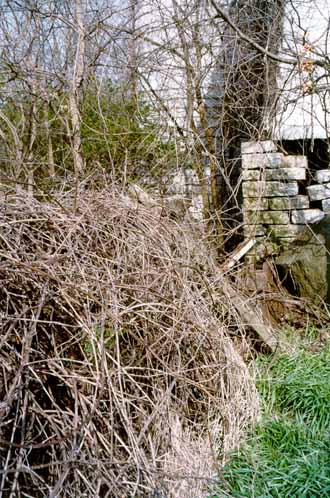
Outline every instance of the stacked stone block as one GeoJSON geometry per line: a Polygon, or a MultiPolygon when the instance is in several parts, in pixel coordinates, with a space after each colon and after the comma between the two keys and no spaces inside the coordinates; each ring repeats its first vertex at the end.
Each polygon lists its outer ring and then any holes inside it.
{"type": "Polygon", "coordinates": [[[303,156],[287,156],[277,151],[275,144],[270,140],[265,142],[248,142],[242,144],[242,176],[244,231],[246,237],[254,237],[265,246],[265,240],[268,245],[267,250],[272,253],[280,246],[286,244],[300,236],[306,231],[306,225],[318,222],[324,217],[325,213],[330,213],[330,171],[326,170],[317,172],[317,180],[319,184],[307,188],[308,195],[299,194],[299,185],[307,179],[307,158],[303,156]],[[323,210],[310,207],[310,200],[322,200],[323,210]]]}
{"type": "Polygon", "coordinates": [[[311,201],[317,200],[322,201],[322,211],[326,214],[330,214],[330,170],[320,170],[316,172],[316,178],[317,184],[311,186],[307,188],[309,197],[311,201]]]}

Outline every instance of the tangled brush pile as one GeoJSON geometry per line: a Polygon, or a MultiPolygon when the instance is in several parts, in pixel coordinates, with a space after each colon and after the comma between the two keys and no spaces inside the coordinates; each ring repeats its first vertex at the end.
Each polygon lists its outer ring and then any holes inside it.
{"type": "Polygon", "coordinates": [[[258,406],[253,382],[228,333],[237,318],[222,292],[221,277],[217,276],[211,260],[204,255],[203,269],[198,261],[200,248],[184,228],[172,220],[135,204],[114,189],[105,193],[86,194],[77,211],[73,211],[68,200],[45,203],[26,197],[1,198],[0,213],[0,298],[1,320],[0,349],[0,495],[12,498],[22,496],[55,498],[100,497],[201,497],[221,458],[221,452],[238,444],[243,426],[255,417],[258,406]]]}

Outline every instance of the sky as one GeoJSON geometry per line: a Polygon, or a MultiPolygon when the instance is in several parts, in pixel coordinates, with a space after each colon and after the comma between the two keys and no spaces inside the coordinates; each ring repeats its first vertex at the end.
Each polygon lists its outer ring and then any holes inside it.
{"type": "Polygon", "coordinates": [[[309,138],[327,138],[327,122],[330,117],[329,78],[324,70],[313,66],[312,61],[317,58],[324,59],[330,51],[329,29],[330,13],[330,2],[326,0],[294,0],[288,3],[285,16],[284,26],[283,49],[289,54],[299,54],[302,65],[294,70],[289,66],[281,65],[279,80],[279,86],[284,88],[280,101],[280,112],[277,117],[276,126],[276,134],[279,138],[288,139],[309,138]]]}

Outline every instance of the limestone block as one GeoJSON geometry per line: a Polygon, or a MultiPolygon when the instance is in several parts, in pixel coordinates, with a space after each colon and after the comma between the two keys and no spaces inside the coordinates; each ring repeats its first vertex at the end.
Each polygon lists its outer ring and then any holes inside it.
{"type": "Polygon", "coordinates": [[[265,193],[266,186],[266,182],[256,181],[247,181],[242,183],[242,189],[243,197],[257,197],[255,198],[263,197],[265,193]]]}
{"type": "Polygon", "coordinates": [[[279,252],[279,245],[274,242],[268,240],[262,239],[259,240],[251,250],[248,254],[250,256],[254,256],[258,258],[256,259],[262,259],[267,257],[271,255],[278,254],[279,252]]]}
{"type": "Polygon", "coordinates": [[[277,197],[296,196],[298,193],[298,186],[297,182],[292,182],[284,183],[277,181],[268,182],[262,181],[245,181],[242,186],[243,193],[243,197],[277,197]]]}
{"type": "Polygon", "coordinates": [[[291,167],[293,168],[284,168],[271,170],[267,170],[266,175],[266,180],[305,180],[306,178],[306,170],[307,169],[303,168],[291,167]]]}
{"type": "Polygon", "coordinates": [[[280,168],[274,169],[268,168],[265,170],[259,170],[247,169],[243,170],[242,175],[243,180],[264,180],[268,181],[277,180],[306,180],[306,168],[297,168],[293,167],[291,168],[280,168]]]}
{"type": "Polygon", "coordinates": [[[257,237],[264,236],[266,233],[266,228],[261,225],[256,224],[254,225],[244,225],[243,229],[245,238],[253,237],[257,237]]]}
{"type": "Polygon", "coordinates": [[[303,225],[286,224],[284,225],[276,225],[270,226],[269,225],[268,230],[270,234],[277,238],[287,238],[297,237],[301,235],[305,232],[307,226],[303,225]]]}
{"type": "Polygon", "coordinates": [[[324,212],[324,213],[329,214],[330,214],[330,199],[326,199],[322,200],[322,208],[324,212]]]}
{"type": "Polygon", "coordinates": [[[308,165],[307,157],[302,155],[300,156],[284,156],[283,161],[283,166],[285,167],[302,168],[307,169],[308,165]]]}
{"type": "Polygon", "coordinates": [[[322,220],[324,216],[324,212],[319,209],[303,209],[299,210],[292,210],[291,215],[291,219],[292,223],[297,224],[304,224],[315,223],[322,220]]]}
{"type": "Polygon", "coordinates": [[[327,249],[323,244],[318,242],[318,238],[315,240],[311,239],[310,243],[290,245],[287,250],[281,253],[276,259],[276,264],[283,266],[287,269],[298,290],[300,296],[310,299],[314,302],[320,302],[324,303],[324,300],[328,301],[329,296],[328,285],[329,287],[328,276],[328,262],[327,249]]]}
{"type": "Polygon", "coordinates": [[[280,225],[284,224],[289,223],[289,216],[288,212],[282,211],[245,211],[243,217],[244,223],[248,225],[263,224],[269,224],[271,225],[276,224],[280,224],[280,225]]]}
{"type": "Polygon", "coordinates": [[[187,211],[191,204],[191,201],[184,196],[179,194],[173,195],[162,199],[162,206],[165,210],[166,213],[170,214],[177,219],[183,219],[187,211]]]}
{"type": "Polygon", "coordinates": [[[268,205],[270,210],[303,209],[309,209],[309,200],[308,196],[300,195],[296,195],[298,196],[285,198],[286,197],[268,199],[268,205]]]}
{"type": "Polygon", "coordinates": [[[292,243],[293,242],[297,240],[297,236],[295,235],[291,236],[283,237],[276,237],[277,242],[281,247],[282,248],[289,248],[292,243]]]}
{"type": "Polygon", "coordinates": [[[289,200],[291,207],[291,209],[308,209],[309,207],[309,200],[308,196],[304,195],[298,195],[298,196],[290,198],[289,200]]]}
{"type": "Polygon", "coordinates": [[[262,179],[262,178],[264,171],[263,171],[259,169],[244,169],[242,172],[242,179],[243,181],[256,180],[262,179]]]}
{"type": "Polygon", "coordinates": [[[328,170],[320,170],[316,172],[316,181],[319,183],[325,183],[330,182],[330,169],[326,169],[328,170]]]}
{"type": "Polygon", "coordinates": [[[328,182],[327,184],[321,185],[314,185],[307,187],[307,189],[310,200],[315,201],[319,200],[328,199],[330,198],[330,185],[328,182]]]}
{"type": "Polygon", "coordinates": [[[254,142],[255,141],[243,142],[241,144],[241,150],[242,154],[262,154],[266,152],[274,152],[278,149],[277,148],[274,142],[270,140],[266,141],[264,141],[254,142]]]}
{"type": "Polygon", "coordinates": [[[262,197],[246,197],[244,200],[243,207],[243,211],[256,210],[268,210],[268,207],[269,199],[262,197]]]}
{"type": "Polygon", "coordinates": [[[274,153],[256,154],[250,154],[242,156],[242,169],[257,169],[261,170],[265,168],[278,168],[283,165],[283,161],[284,155],[281,153],[272,152],[274,153]]]}

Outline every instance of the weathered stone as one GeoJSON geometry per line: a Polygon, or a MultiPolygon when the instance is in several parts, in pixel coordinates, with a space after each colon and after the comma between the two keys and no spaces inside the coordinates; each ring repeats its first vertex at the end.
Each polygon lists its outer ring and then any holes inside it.
{"type": "Polygon", "coordinates": [[[242,172],[242,179],[243,181],[256,180],[262,179],[262,178],[264,175],[264,171],[259,169],[244,169],[242,172]]]}
{"type": "Polygon", "coordinates": [[[286,197],[278,198],[274,198],[268,199],[268,205],[270,210],[303,209],[309,209],[309,200],[308,196],[298,195],[299,196],[284,198],[286,197]]]}
{"type": "Polygon", "coordinates": [[[273,197],[292,196],[296,196],[298,193],[298,183],[294,182],[283,183],[278,181],[269,182],[259,181],[248,181],[243,183],[242,188],[244,197],[273,197]]]}
{"type": "Polygon", "coordinates": [[[308,161],[306,156],[284,156],[283,162],[283,166],[285,167],[302,168],[306,169],[308,166],[308,161]]]}
{"type": "Polygon", "coordinates": [[[278,237],[276,238],[277,242],[281,247],[281,248],[285,248],[289,247],[291,243],[297,240],[297,236],[295,234],[294,236],[280,237],[278,237]]]}
{"type": "Polygon", "coordinates": [[[266,175],[266,180],[305,180],[306,178],[306,169],[302,168],[297,168],[293,167],[291,168],[284,168],[273,170],[267,170],[266,175]]]}
{"type": "Polygon", "coordinates": [[[273,181],[273,182],[266,182],[265,196],[268,197],[293,196],[295,196],[298,194],[299,190],[297,182],[291,182],[285,183],[273,181]]]}
{"type": "Polygon", "coordinates": [[[241,144],[241,150],[242,154],[262,154],[266,152],[274,152],[278,149],[277,148],[274,142],[269,140],[268,141],[264,141],[254,142],[255,141],[243,142],[241,144]]]}
{"type": "Polygon", "coordinates": [[[268,181],[277,180],[306,180],[306,169],[302,168],[293,168],[283,168],[273,169],[269,168],[265,170],[259,170],[247,169],[243,170],[242,175],[243,180],[264,180],[268,181]]]}
{"type": "Polygon", "coordinates": [[[269,202],[269,209],[272,210],[289,210],[291,207],[290,198],[286,197],[282,197],[278,198],[272,198],[268,200],[269,202]]]}
{"type": "Polygon", "coordinates": [[[301,210],[293,210],[291,213],[291,219],[292,223],[297,224],[305,224],[314,223],[318,222],[322,220],[324,216],[324,213],[319,209],[303,209],[301,210]]]}
{"type": "Polygon", "coordinates": [[[319,183],[325,183],[330,182],[330,169],[326,169],[328,170],[320,170],[316,172],[316,181],[319,183]]]}
{"type": "Polygon", "coordinates": [[[242,155],[242,169],[257,169],[261,170],[265,168],[280,168],[283,164],[283,160],[284,156],[282,153],[278,153],[274,152],[275,153],[255,154],[242,155]]]}
{"type": "Polygon", "coordinates": [[[250,256],[255,256],[259,259],[262,259],[275,254],[278,254],[280,250],[279,245],[274,242],[261,238],[261,239],[257,241],[257,242],[248,254],[250,256]]]}
{"type": "Polygon", "coordinates": [[[276,265],[283,266],[286,270],[290,272],[290,276],[294,283],[298,291],[299,296],[310,299],[314,302],[323,302],[325,299],[328,303],[329,293],[328,270],[328,252],[326,247],[322,242],[325,240],[319,237],[311,238],[310,242],[303,244],[296,244],[292,243],[280,256],[276,257],[276,265]]]}
{"type": "Polygon", "coordinates": [[[308,187],[307,188],[308,193],[310,200],[314,201],[326,199],[330,198],[330,185],[328,182],[327,184],[321,185],[312,185],[308,187]]]}
{"type": "Polygon", "coordinates": [[[264,269],[256,269],[254,264],[250,264],[250,268],[246,264],[246,270],[245,274],[241,271],[239,278],[240,278],[239,283],[243,284],[243,288],[251,291],[264,292],[271,292],[275,289],[272,288],[272,282],[269,277],[269,272],[263,268],[264,269]]]}
{"type": "Polygon", "coordinates": [[[244,200],[243,207],[243,211],[256,210],[268,210],[268,205],[269,199],[265,198],[256,197],[252,197],[250,198],[246,197],[244,200]]]}
{"type": "Polygon", "coordinates": [[[322,208],[324,213],[329,214],[330,214],[330,199],[325,199],[323,200],[322,201],[322,208]]]}
{"type": "Polygon", "coordinates": [[[247,225],[264,224],[269,224],[271,225],[276,224],[280,224],[280,225],[284,224],[289,223],[289,216],[288,212],[278,211],[245,211],[243,217],[244,221],[247,225]]]}
{"type": "Polygon", "coordinates": [[[266,233],[266,228],[261,225],[256,224],[254,225],[250,225],[246,224],[243,228],[245,238],[253,237],[257,237],[264,236],[266,233]]]}
{"type": "Polygon", "coordinates": [[[289,237],[289,238],[293,237],[297,237],[304,233],[306,229],[306,225],[300,225],[287,224],[283,225],[277,225],[269,226],[268,229],[269,234],[272,235],[277,238],[284,238],[289,237]]]}
{"type": "Polygon", "coordinates": [[[316,225],[313,226],[313,232],[315,241],[319,244],[323,244],[325,248],[326,252],[327,260],[327,271],[326,273],[328,286],[327,295],[325,301],[330,305],[330,216],[328,213],[323,219],[323,220],[316,225]]]}
{"type": "Polygon", "coordinates": [[[260,198],[264,196],[266,187],[266,182],[256,181],[247,181],[242,183],[242,189],[243,197],[253,197],[260,198]]]}
{"type": "Polygon", "coordinates": [[[291,209],[308,209],[309,207],[309,200],[308,196],[302,195],[298,195],[298,196],[290,198],[289,200],[291,207],[291,209]]]}

